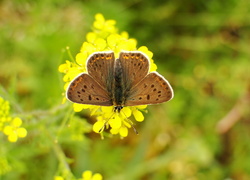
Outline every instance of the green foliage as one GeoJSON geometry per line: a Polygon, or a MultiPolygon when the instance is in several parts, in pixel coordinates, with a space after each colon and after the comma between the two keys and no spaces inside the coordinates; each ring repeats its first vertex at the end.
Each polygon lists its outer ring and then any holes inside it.
{"type": "Polygon", "coordinates": [[[0,27],[1,64],[0,69],[0,96],[9,101],[12,114],[21,118],[28,133],[26,137],[14,143],[9,142],[4,134],[0,134],[0,179],[52,179],[57,175],[63,176],[67,179],[80,178],[83,171],[88,170],[101,173],[104,179],[112,180],[167,179],[172,180],[195,179],[226,179],[245,180],[250,179],[250,135],[249,131],[250,83],[249,20],[250,2],[245,0],[211,1],[198,0],[186,1],[135,1],[131,0],[125,1],[100,0],[92,1],[73,1],[69,0],[39,1],[11,1],[5,0],[0,3],[1,16],[0,27]],[[158,71],[166,77],[173,87],[176,96],[170,102],[149,107],[144,122],[136,125],[139,135],[129,133],[128,137],[121,139],[107,135],[103,141],[97,134],[92,132],[92,125],[95,121],[94,117],[90,116],[88,111],[73,113],[72,107],[69,102],[61,105],[63,89],[62,75],[56,70],[60,64],[69,58],[64,47],[69,46],[74,57],[78,53],[87,32],[91,30],[91,25],[94,19],[94,14],[101,12],[108,19],[115,19],[120,31],[128,31],[130,36],[137,39],[139,46],[146,45],[154,54],[153,58],[158,67],[158,71]]]}

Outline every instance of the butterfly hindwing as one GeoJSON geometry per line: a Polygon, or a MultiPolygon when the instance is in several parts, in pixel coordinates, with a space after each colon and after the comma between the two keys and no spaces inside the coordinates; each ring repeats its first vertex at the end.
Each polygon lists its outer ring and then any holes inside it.
{"type": "Polygon", "coordinates": [[[130,92],[125,102],[125,106],[132,106],[141,105],[152,104],[156,104],[168,101],[173,98],[173,91],[170,85],[166,79],[158,73],[156,72],[151,72],[135,86],[131,88],[130,92]]]}
{"type": "Polygon", "coordinates": [[[106,106],[110,106],[113,105],[110,97],[107,91],[102,87],[89,75],[85,73],[82,73],[73,80],[70,84],[67,91],[66,97],[71,101],[76,103],[94,105],[106,106]]]}

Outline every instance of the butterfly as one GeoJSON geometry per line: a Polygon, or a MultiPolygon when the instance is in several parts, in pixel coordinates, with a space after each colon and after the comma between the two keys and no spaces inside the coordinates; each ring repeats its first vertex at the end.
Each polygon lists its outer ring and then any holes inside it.
{"type": "Polygon", "coordinates": [[[115,59],[115,55],[113,51],[104,51],[102,52],[96,52],[90,55],[87,60],[87,73],[82,73],[72,80],[67,89],[66,94],[67,99],[75,103],[104,106],[114,106],[114,111],[120,112],[124,106],[132,106],[154,104],[162,103],[171,100],[175,96],[172,88],[167,80],[157,72],[149,72],[150,62],[148,56],[139,51],[121,51],[119,54],[119,58],[115,59]]]}

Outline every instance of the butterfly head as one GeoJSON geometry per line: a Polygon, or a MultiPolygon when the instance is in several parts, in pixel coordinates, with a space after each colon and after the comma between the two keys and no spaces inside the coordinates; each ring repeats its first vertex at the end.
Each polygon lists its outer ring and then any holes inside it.
{"type": "Polygon", "coordinates": [[[116,112],[120,113],[120,112],[123,108],[123,106],[117,105],[119,106],[114,106],[114,112],[116,112]]]}

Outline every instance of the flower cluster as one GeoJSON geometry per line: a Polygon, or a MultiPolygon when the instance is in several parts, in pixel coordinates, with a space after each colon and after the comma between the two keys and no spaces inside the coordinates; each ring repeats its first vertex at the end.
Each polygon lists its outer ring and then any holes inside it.
{"type": "MultiPolygon", "coordinates": [[[[89,56],[90,55],[95,52],[106,51],[112,50],[115,54],[116,59],[122,50],[131,51],[137,50],[142,52],[147,55],[150,60],[150,71],[155,71],[157,68],[152,59],[153,53],[149,51],[147,47],[143,46],[137,49],[137,41],[134,39],[129,37],[128,33],[126,32],[119,33],[118,30],[115,26],[116,22],[113,20],[105,20],[102,14],[96,14],[92,32],[87,33],[86,37],[86,41],[83,43],[79,53],[76,56],[75,62],[67,61],[59,66],[58,70],[65,74],[63,80],[65,83],[64,89],[66,90],[70,82],[78,75],[83,72],[86,72],[86,61],[89,56]]],[[[121,137],[126,137],[128,134],[128,129],[133,125],[132,121],[128,119],[132,114],[134,116],[136,121],[140,122],[144,120],[144,117],[141,111],[142,111],[148,106],[144,105],[143,106],[125,107],[123,108],[120,113],[114,113],[114,107],[103,107],[90,105],[76,104],[74,102],[73,107],[75,112],[78,112],[84,109],[90,109],[92,115],[96,115],[98,121],[94,124],[93,129],[96,133],[102,133],[105,128],[110,128],[111,134],[120,134],[121,137]]]]}
{"type": "Polygon", "coordinates": [[[4,100],[1,96],[0,99],[0,131],[2,131],[7,137],[8,135],[8,140],[11,142],[15,142],[19,139],[17,138],[22,138],[26,137],[27,133],[27,131],[25,128],[21,127],[22,123],[22,120],[18,117],[11,117],[9,113],[10,107],[9,102],[4,100]]]}
{"type": "MultiPolygon", "coordinates": [[[[82,174],[82,177],[77,180],[102,180],[103,178],[101,174],[97,173],[93,174],[91,171],[87,170],[88,171],[84,171],[82,174]]],[[[65,179],[61,176],[56,176],[55,175],[54,180],[63,180],[65,179]]]]}

